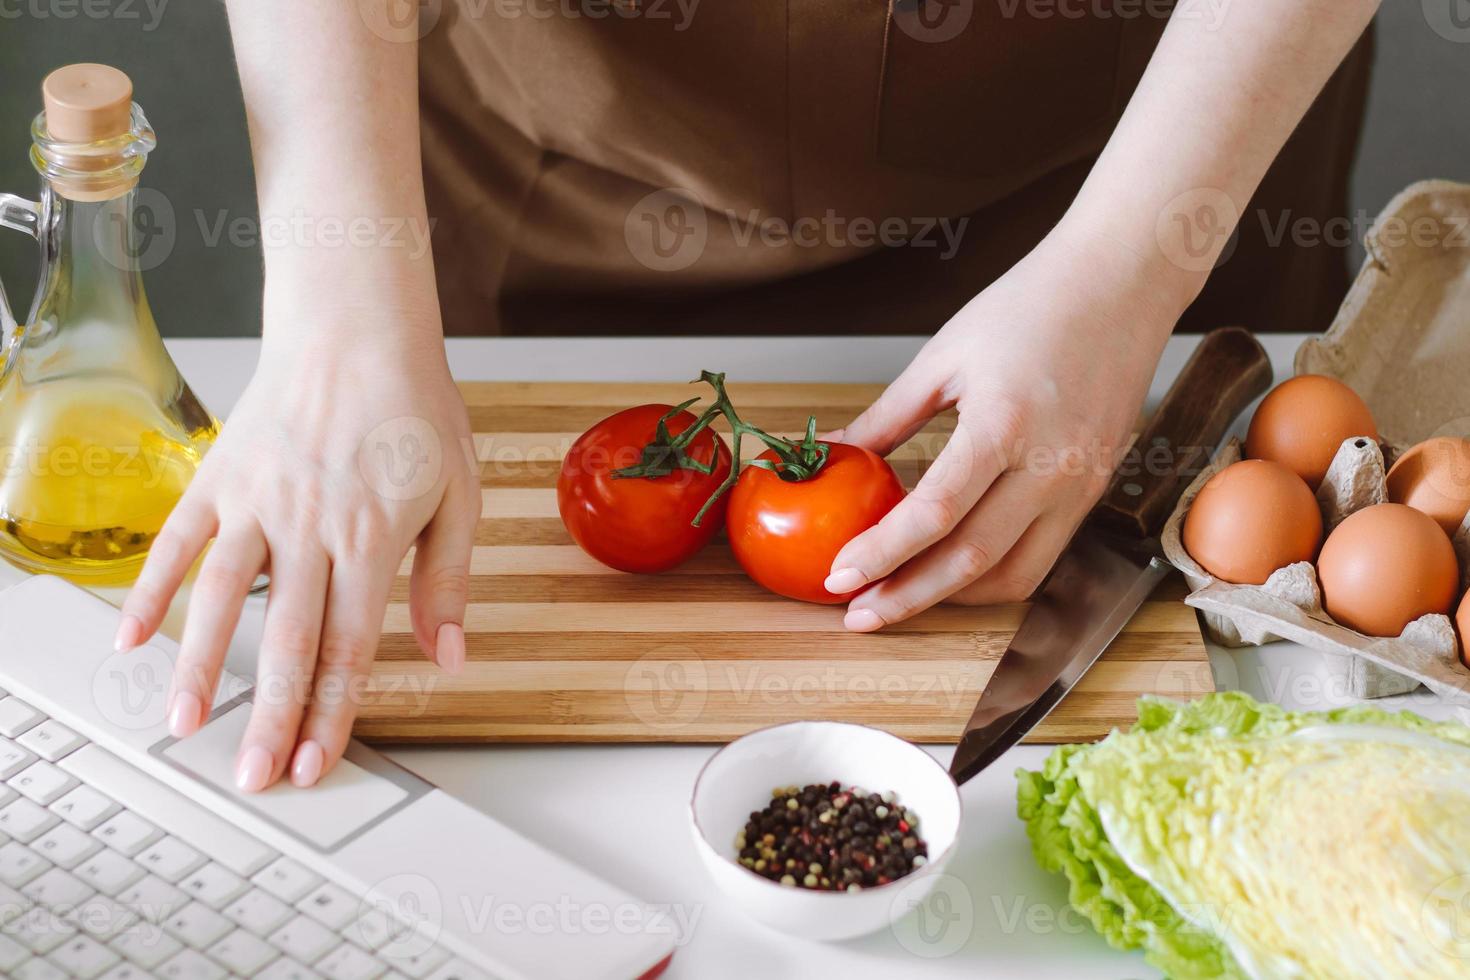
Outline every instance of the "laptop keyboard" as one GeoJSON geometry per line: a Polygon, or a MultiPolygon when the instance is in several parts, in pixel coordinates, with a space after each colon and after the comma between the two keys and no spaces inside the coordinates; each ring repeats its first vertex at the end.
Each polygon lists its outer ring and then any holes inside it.
{"type": "Polygon", "coordinates": [[[155,804],[146,816],[127,800],[138,792],[157,792],[151,779],[18,698],[0,691],[0,975],[18,980],[142,980],[222,980],[229,977],[257,977],[266,980],[490,980],[486,974],[423,940],[401,921],[243,833],[223,840],[214,829],[207,842],[189,832],[186,813],[171,825],[166,805],[155,804]]]}

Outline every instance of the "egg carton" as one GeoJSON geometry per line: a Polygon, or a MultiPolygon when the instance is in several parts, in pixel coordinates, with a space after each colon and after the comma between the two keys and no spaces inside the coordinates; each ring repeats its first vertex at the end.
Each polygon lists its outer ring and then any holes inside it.
{"type": "MultiPolygon", "coordinates": [[[[1385,471],[1398,454],[1428,438],[1445,435],[1470,437],[1470,191],[1470,185],[1428,180],[1409,187],[1392,200],[1364,239],[1368,257],[1328,332],[1303,343],[1294,359],[1296,374],[1325,374],[1340,379],[1365,399],[1379,428],[1379,441],[1357,437],[1343,442],[1317,495],[1327,533],[1354,511],[1386,500],[1385,471]]],[[[1426,615],[1409,624],[1398,637],[1370,637],[1336,623],[1324,611],[1314,565],[1302,561],[1277,570],[1260,586],[1231,584],[1212,577],[1182,547],[1181,530],[1192,501],[1211,476],[1242,457],[1238,440],[1231,440],[1181,496],[1162,536],[1166,558],[1183,572],[1192,590],[1185,602],[1202,611],[1207,634],[1221,645],[1240,648],[1283,638],[1331,654],[1337,682],[1353,698],[1375,698],[1407,693],[1422,685],[1448,701],[1470,706],[1470,671],[1460,662],[1454,626],[1446,615],[1426,615]]],[[[1453,537],[1464,586],[1470,575],[1470,520],[1469,516],[1453,537]]]]}

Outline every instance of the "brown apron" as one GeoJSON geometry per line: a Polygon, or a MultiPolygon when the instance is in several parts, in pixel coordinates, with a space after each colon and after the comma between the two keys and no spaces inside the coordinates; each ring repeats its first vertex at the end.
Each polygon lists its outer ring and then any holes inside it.
{"type": "MultiPolygon", "coordinates": [[[[1084,16],[1028,16],[1010,0],[446,0],[421,45],[422,134],[427,190],[446,332],[462,335],[839,334],[929,333],[1028,251],[1063,214],[1127,102],[1165,25],[1158,3],[1119,0],[1118,12],[1099,16],[1095,2],[1069,6],[1084,16]]],[[[1325,326],[1347,288],[1346,249],[1282,233],[1282,224],[1347,215],[1347,178],[1365,100],[1371,38],[1366,35],[1295,133],[1247,211],[1238,239],[1183,322],[1191,330],[1236,322],[1261,330],[1317,330],[1325,326]]]]}

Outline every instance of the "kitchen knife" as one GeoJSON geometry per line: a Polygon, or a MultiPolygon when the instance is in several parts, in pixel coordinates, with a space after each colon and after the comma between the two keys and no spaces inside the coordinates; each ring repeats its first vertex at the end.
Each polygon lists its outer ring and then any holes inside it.
{"type": "Polygon", "coordinates": [[[1187,481],[1198,473],[1240,412],[1271,385],[1272,373],[1267,354],[1247,330],[1235,327],[1217,329],[1204,337],[1140,435],[1100,501],[1058,559],[982,693],[955,753],[949,774],[961,784],[987,766],[1034,728],[1095,662],[1170,569],[1163,559],[1158,537],[1187,481]]]}

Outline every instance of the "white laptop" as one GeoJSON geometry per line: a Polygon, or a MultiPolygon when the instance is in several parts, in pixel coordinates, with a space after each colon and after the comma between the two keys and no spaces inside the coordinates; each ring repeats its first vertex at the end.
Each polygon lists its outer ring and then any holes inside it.
{"type": "Polygon", "coordinates": [[[272,980],[547,978],[634,980],[663,972],[677,939],[668,916],[529,841],[354,740],[341,763],[316,787],[305,791],[283,783],[254,796],[234,790],[233,758],[251,708],[249,683],[227,674],[206,726],[186,740],[167,733],[164,705],[176,646],[162,636],[127,654],[111,652],[119,613],[109,604],[56,578],[35,577],[0,593],[0,975],[24,980],[263,977],[272,980]]]}

